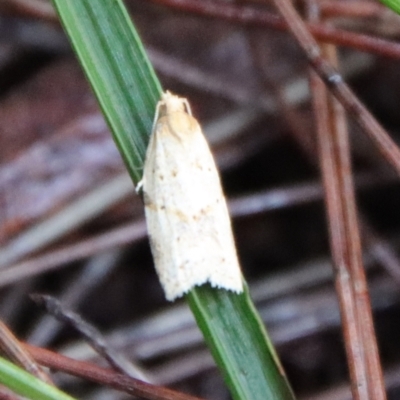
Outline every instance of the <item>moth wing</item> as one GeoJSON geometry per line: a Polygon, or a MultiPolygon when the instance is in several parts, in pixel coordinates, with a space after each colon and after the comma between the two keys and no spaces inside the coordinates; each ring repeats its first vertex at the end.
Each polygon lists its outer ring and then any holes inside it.
{"type": "Polygon", "coordinates": [[[144,170],[144,191],[146,216],[155,265],[161,282],[165,290],[167,299],[171,300],[184,294],[194,286],[209,282],[214,286],[237,291],[242,291],[241,275],[234,244],[229,216],[218,173],[211,153],[205,138],[196,120],[183,112],[178,118],[188,119],[187,123],[169,124],[171,117],[161,118],[155,128],[150,142],[144,170]]]}

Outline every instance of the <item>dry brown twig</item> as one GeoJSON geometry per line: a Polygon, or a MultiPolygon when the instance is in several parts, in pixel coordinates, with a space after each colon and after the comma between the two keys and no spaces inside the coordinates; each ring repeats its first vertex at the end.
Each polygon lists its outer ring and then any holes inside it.
{"type": "MultiPolygon", "coordinates": [[[[272,13],[259,8],[248,6],[239,6],[224,2],[216,2],[212,0],[205,0],[201,1],[193,0],[150,0],[153,2],[165,5],[169,7],[183,11],[218,19],[225,20],[238,24],[254,27],[268,27],[273,29],[286,31],[290,28],[285,20],[272,13]]],[[[394,58],[400,58],[400,44],[395,42],[362,34],[352,32],[327,26],[326,24],[306,24],[310,32],[314,35],[316,39],[330,43],[372,53],[394,58]]]]}
{"type": "Polygon", "coordinates": [[[141,397],[150,400],[201,400],[200,398],[188,395],[162,387],[149,384],[141,381],[94,365],[89,363],[75,360],[69,358],[50,351],[25,344],[26,349],[35,359],[39,363],[50,368],[68,373],[75,376],[108,386],[132,395],[141,397]]]}
{"type": "MultiPolygon", "coordinates": [[[[274,0],[276,7],[287,21],[293,34],[303,48],[309,60],[319,77],[312,75],[312,88],[314,96],[314,106],[318,137],[320,160],[324,183],[330,232],[332,254],[336,271],[336,282],[341,312],[350,373],[352,380],[352,392],[355,399],[363,400],[365,399],[378,400],[386,398],[385,390],[374,331],[367,285],[362,262],[361,248],[352,180],[349,144],[345,117],[342,107],[327,92],[320,77],[334,94],[352,114],[359,118],[358,122],[365,128],[371,126],[381,134],[387,135],[368,113],[362,104],[345,85],[340,76],[324,56],[336,63],[335,48],[325,46],[322,51],[307,29],[289,0],[274,0]]],[[[315,17],[313,11],[317,7],[311,0],[309,3],[310,15],[315,17]]],[[[390,151],[400,152],[394,143],[389,144],[390,151]]]]}

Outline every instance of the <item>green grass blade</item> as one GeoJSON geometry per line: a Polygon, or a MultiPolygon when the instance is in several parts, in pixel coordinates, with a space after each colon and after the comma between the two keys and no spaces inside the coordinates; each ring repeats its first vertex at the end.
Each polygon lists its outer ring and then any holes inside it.
{"type": "MultiPolygon", "coordinates": [[[[120,0],[111,0],[95,2],[88,0],[53,0],[62,22],[101,106],[134,182],[141,178],[142,167],[156,105],[161,93],[161,87],[145,54],[139,38],[120,0]]],[[[235,400],[288,400],[293,398],[290,387],[281,371],[279,362],[247,292],[240,295],[222,290],[213,289],[206,285],[190,291],[187,297],[190,306],[230,390],[235,400]]]]}
{"type": "Polygon", "coordinates": [[[11,389],[18,394],[33,400],[74,400],[74,398],[66,394],[54,387],[38,379],[5,359],[0,357],[0,383],[11,389]]]}
{"type": "Polygon", "coordinates": [[[62,1],[56,0],[54,4],[75,51],[93,89],[131,176],[135,184],[141,179],[143,162],[148,141],[148,137],[151,132],[155,107],[161,93],[161,86],[146,55],[139,37],[134,28],[130,18],[120,0],[110,0],[98,2],[87,0],[62,1]]]}
{"type": "Polygon", "coordinates": [[[267,333],[250,297],[246,283],[244,289],[243,294],[237,294],[221,289],[215,289],[207,285],[196,288],[187,295],[188,300],[197,322],[202,331],[206,341],[217,363],[221,368],[222,373],[234,399],[247,399],[270,400],[282,399],[289,400],[295,398],[267,333]]]}

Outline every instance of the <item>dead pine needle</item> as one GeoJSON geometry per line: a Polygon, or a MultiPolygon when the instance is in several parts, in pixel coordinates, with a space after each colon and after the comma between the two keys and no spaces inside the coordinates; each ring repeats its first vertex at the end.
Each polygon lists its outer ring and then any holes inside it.
{"type": "Polygon", "coordinates": [[[56,319],[67,324],[72,327],[82,335],[88,343],[101,357],[105,358],[108,362],[115,370],[132,377],[150,380],[142,370],[135,366],[123,356],[115,351],[108,345],[100,331],[87,322],[78,314],[69,310],[64,309],[59,301],[52,296],[39,294],[31,294],[30,297],[37,305],[42,307],[56,319]]]}

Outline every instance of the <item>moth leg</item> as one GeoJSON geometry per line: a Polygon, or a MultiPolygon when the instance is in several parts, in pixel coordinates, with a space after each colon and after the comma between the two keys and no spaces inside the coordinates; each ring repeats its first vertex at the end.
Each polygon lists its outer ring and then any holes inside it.
{"type": "Polygon", "coordinates": [[[142,178],[137,184],[135,187],[135,190],[136,194],[140,195],[143,191],[144,182],[144,178],[142,178]]]}
{"type": "Polygon", "coordinates": [[[182,100],[184,105],[185,105],[187,112],[191,117],[192,115],[192,113],[190,105],[187,99],[185,98],[183,99],[182,100]]]}

